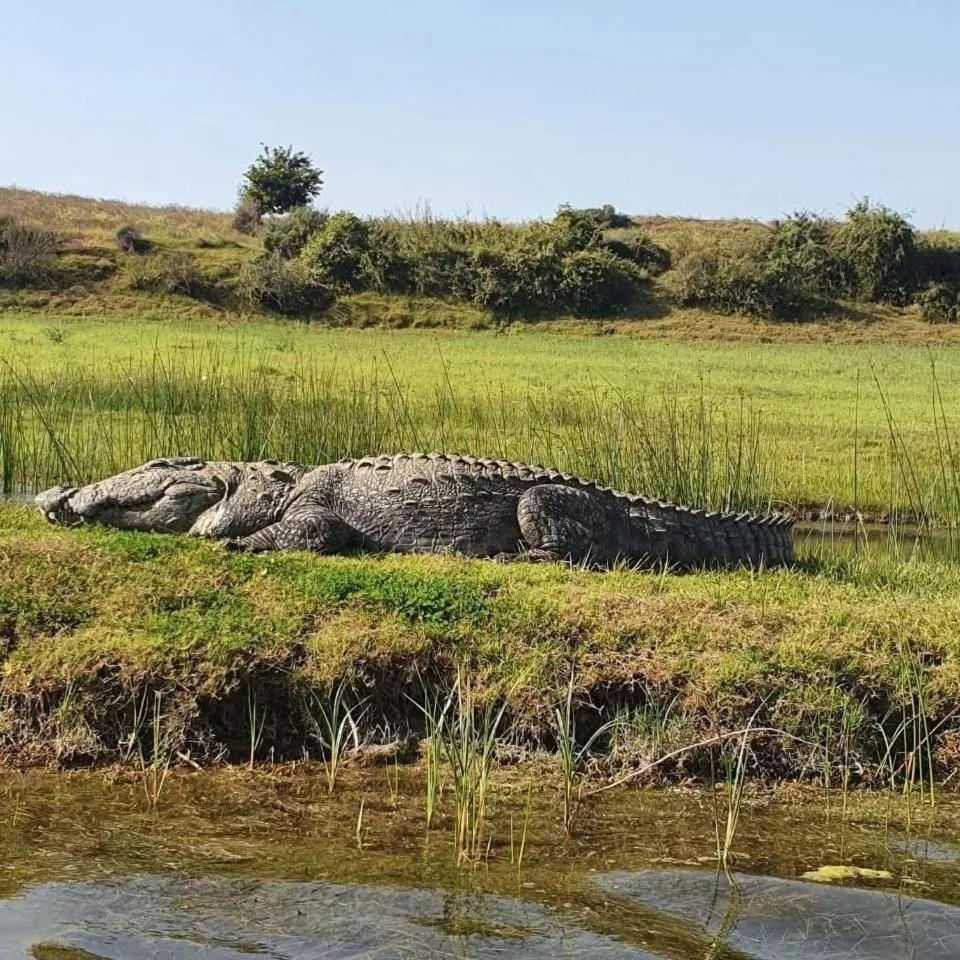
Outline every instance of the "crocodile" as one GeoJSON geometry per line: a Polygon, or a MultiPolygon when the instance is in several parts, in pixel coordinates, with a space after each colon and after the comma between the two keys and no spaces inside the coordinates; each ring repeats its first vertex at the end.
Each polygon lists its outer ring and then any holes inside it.
{"type": "Polygon", "coordinates": [[[217,539],[246,536],[278,520],[287,494],[309,468],[297,463],[208,461],[197,458],[161,458],[80,488],[57,486],[42,492],[34,499],[38,508],[51,523],[68,526],[93,523],[122,529],[149,532],[187,533],[217,539]]]}
{"type": "Polygon", "coordinates": [[[607,567],[619,563],[641,566],[666,564],[680,568],[788,565],[792,558],[792,517],[704,511],[619,491],[551,469],[522,463],[460,455],[415,453],[371,456],[312,467],[269,461],[248,464],[184,459],[160,459],[83,488],[54,488],[38,496],[37,505],[52,522],[69,524],[96,522],[131,529],[180,532],[220,540],[230,549],[243,551],[304,550],[327,554],[355,550],[412,553],[455,553],[477,557],[565,561],[592,567],[607,567]]]}

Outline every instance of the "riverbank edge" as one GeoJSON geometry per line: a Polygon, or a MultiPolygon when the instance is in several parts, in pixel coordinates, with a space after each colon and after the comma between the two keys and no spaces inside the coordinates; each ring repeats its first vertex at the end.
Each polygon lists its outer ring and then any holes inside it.
{"type": "Polygon", "coordinates": [[[469,685],[479,709],[503,710],[497,753],[502,762],[557,748],[572,671],[572,716],[580,745],[609,720],[615,724],[594,742],[589,765],[602,777],[635,771],[642,782],[708,779],[746,742],[747,776],[760,780],[824,778],[883,784],[906,777],[949,780],[960,754],[960,570],[948,564],[863,557],[805,562],[789,571],[677,574],[618,571],[602,574],[522,563],[503,565],[445,557],[233,556],[204,541],[103,530],[60,531],[23,507],[1,505],[0,515],[0,765],[78,767],[151,762],[198,765],[323,757],[326,724],[337,689],[351,711],[346,748],[388,746],[398,761],[415,760],[427,730],[423,711],[469,685]]]}

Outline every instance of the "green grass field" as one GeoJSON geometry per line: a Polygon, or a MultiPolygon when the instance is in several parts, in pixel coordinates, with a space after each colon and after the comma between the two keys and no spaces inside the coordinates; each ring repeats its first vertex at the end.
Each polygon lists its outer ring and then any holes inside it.
{"type": "Polygon", "coordinates": [[[725,505],[855,505],[874,514],[924,504],[940,515],[957,517],[955,447],[960,417],[960,356],[953,347],[883,344],[711,343],[545,333],[335,329],[265,321],[161,321],[136,316],[78,319],[51,313],[0,313],[0,435],[6,429],[3,472],[8,486],[87,480],[161,454],[182,453],[250,459],[262,456],[318,461],[382,449],[447,449],[537,461],[654,495],[725,505]]]}

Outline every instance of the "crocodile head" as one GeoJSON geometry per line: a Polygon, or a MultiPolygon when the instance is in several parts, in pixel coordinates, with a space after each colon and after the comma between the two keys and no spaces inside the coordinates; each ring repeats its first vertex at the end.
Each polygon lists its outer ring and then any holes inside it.
{"type": "Polygon", "coordinates": [[[243,537],[278,519],[287,494],[306,469],[297,464],[210,462],[192,458],[156,459],[134,469],[83,487],[54,487],[36,496],[37,506],[51,522],[66,525],[93,523],[130,530],[185,533],[212,538],[243,537]]]}
{"type": "Polygon", "coordinates": [[[227,482],[227,493],[213,506],[202,513],[195,521],[189,531],[192,535],[215,539],[229,539],[245,537],[279,520],[289,496],[299,479],[307,472],[307,468],[297,463],[278,463],[273,461],[233,464],[234,469],[227,482]]]}
{"type": "Polygon", "coordinates": [[[70,526],[88,523],[96,523],[128,530],[175,532],[187,532],[202,513],[214,505],[224,496],[227,486],[217,465],[192,458],[172,458],[151,461],[139,467],[83,487],[54,487],[36,496],[37,507],[51,522],[70,526]]]}

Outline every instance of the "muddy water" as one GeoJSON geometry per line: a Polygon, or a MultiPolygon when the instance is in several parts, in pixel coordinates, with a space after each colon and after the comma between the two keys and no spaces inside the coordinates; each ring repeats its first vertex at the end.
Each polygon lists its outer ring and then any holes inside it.
{"type": "Polygon", "coordinates": [[[944,528],[925,529],[921,530],[916,527],[890,524],[863,524],[852,521],[828,521],[798,523],[794,528],[795,552],[799,559],[827,559],[831,557],[851,557],[858,554],[876,557],[888,557],[905,560],[910,558],[955,561],[960,559],[960,542],[957,531],[944,528]]]}
{"type": "Polygon", "coordinates": [[[573,839],[563,838],[554,771],[497,781],[477,859],[457,867],[452,842],[452,797],[444,797],[438,822],[425,829],[421,785],[413,771],[375,769],[348,775],[331,798],[320,770],[302,767],[246,772],[172,773],[153,812],[136,777],[111,780],[101,775],[4,774],[0,791],[0,958],[129,960],[279,958],[530,958],[581,957],[693,960],[752,957],[778,960],[960,958],[960,800],[942,796],[934,810],[883,795],[828,797],[817,791],[748,794],[735,840],[730,874],[717,872],[714,799],[705,793],[678,791],[616,791],[582,810],[573,839]],[[826,886],[803,879],[803,873],[829,864],[888,871],[879,878],[826,886]]]}

